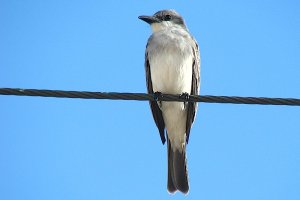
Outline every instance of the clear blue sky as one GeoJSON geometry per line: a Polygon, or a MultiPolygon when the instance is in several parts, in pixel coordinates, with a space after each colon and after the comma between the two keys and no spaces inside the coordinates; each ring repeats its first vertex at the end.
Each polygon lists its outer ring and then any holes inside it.
{"type": "MultiPolygon", "coordinates": [[[[191,189],[187,198],[181,194],[169,195],[166,190],[167,171],[166,146],[162,145],[147,102],[42,98],[34,97],[0,96],[0,199],[11,200],[54,200],[142,199],[269,200],[300,200],[300,107],[216,104],[200,104],[196,121],[192,129],[188,151],[188,161],[191,189]]],[[[138,15],[151,14],[162,9],[173,8],[183,15],[190,30],[197,40],[201,51],[201,95],[221,95],[287,97],[300,98],[300,4],[298,0],[212,1],[100,1],[32,1],[0,0],[0,87],[97,91],[113,92],[145,92],[144,52],[147,39],[151,33],[149,25],[137,19],[138,15]]]]}

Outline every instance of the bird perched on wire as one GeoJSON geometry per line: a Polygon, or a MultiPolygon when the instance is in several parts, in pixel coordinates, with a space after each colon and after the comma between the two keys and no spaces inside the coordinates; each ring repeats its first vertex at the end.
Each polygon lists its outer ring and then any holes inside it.
{"type": "MultiPolygon", "coordinates": [[[[198,46],[196,41],[190,33],[182,17],[175,10],[163,10],[157,12],[152,16],[139,16],[140,19],[150,24],[153,32],[149,39],[146,47],[145,60],[146,80],[148,93],[153,94],[159,101],[159,96],[164,93],[173,94],[181,94],[181,97],[188,99],[190,94],[195,95],[199,95],[200,77],[200,59],[198,46]]],[[[151,101],[150,105],[153,117],[159,131],[162,143],[164,144],[167,137],[168,151],[168,176],[167,187],[169,192],[173,193],[178,190],[186,194],[189,192],[189,185],[186,158],[186,145],[189,140],[189,136],[192,124],[194,121],[197,108],[197,103],[193,102],[171,102],[151,101]]]]}

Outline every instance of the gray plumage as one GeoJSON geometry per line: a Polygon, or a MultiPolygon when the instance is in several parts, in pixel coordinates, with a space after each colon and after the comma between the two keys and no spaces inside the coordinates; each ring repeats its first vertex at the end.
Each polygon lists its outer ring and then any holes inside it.
{"type": "MultiPolygon", "coordinates": [[[[175,10],[163,10],[158,12],[151,16],[139,16],[140,19],[150,24],[153,31],[153,33],[148,40],[146,51],[145,60],[146,78],[148,93],[152,94],[156,92],[174,94],[187,94],[198,95],[200,84],[200,62],[198,45],[194,38],[190,34],[182,17],[175,10]]],[[[162,143],[164,144],[166,140],[165,133],[166,132],[168,147],[168,192],[173,193],[178,190],[186,194],[189,190],[187,167],[186,160],[186,145],[189,140],[190,130],[195,118],[197,107],[197,103],[189,102],[190,103],[174,102],[150,102],[150,105],[153,117],[159,131],[162,143]]]]}

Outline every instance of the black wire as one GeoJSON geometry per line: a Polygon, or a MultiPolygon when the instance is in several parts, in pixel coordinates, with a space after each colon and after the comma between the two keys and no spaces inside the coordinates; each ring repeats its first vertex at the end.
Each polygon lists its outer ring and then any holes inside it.
{"type": "Polygon", "coordinates": [[[196,95],[190,95],[188,99],[184,98],[180,95],[163,94],[158,96],[154,97],[154,94],[136,93],[128,93],[106,92],[98,92],[76,91],[48,90],[36,89],[30,89],[8,88],[0,88],[0,95],[6,95],[29,96],[51,97],[62,98],[70,98],[93,99],[99,99],[122,100],[127,100],[150,101],[156,101],[154,100],[163,101],[197,102],[216,103],[221,103],[244,104],[250,104],[273,105],[279,105],[300,106],[300,99],[292,98],[276,98],[254,97],[246,97],[228,96],[196,95]]]}

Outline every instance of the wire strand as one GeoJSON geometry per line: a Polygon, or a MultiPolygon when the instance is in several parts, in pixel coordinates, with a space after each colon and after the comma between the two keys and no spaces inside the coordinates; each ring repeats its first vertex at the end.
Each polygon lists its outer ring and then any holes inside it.
{"type": "Polygon", "coordinates": [[[38,89],[31,89],[9,88],[0,88],[0,95],[6,95],[29,96],[49,97],[62,98],[69,98],[92,99],[98,99],[121,100],[126,100],[149,101],[168,101],[191,102],[219,103],[244,104],[249,104],[272,105],[281,105],[296,106],[300,106],[300,99],[294,98],[277,98],[255,97],[249,97],[227,96],[200,95],[190,95],[186,100],[182,95],[166,94],[157,95],[153,94],[137,93],[129,93],[107,92],[98,92],[76,91],[50,90],[38,89]]]}

